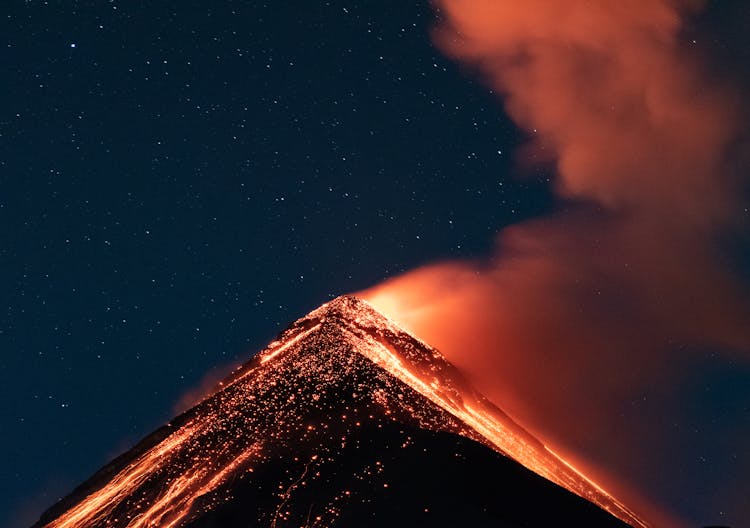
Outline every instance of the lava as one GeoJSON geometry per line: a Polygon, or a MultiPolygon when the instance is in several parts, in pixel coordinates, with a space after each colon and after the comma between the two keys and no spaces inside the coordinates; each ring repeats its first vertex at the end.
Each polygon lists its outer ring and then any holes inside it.
{"type": "MultiPolygon", "coordinates": [[[[46,528],[90,528],[104,526],[131,528],[183,526],[231,498],[228,481],[252,477],[254,471],[278,457],[296,460],[307,458],[302,471],[278,486],[277,503],[263,521],[272,525],[287,518],[290,496],[321,475],[324,467],[336,458],[331,445],[345,446],[349,441],[346,430],[340,431],[335,424],[349,423],[356,429],[379,413],[387,419],[416,423],[419,427],[463,435],[523,464],[532,471],[594,503],[635,528],[649,526],[638,515],[553,452],[475,390],[437,350],[410,336],[359,298],[344,296],[327,303],[290,326],[276,341],[217,387],[217,391],[138,445],[130,458],[116,460],[85,484],[86,492],[66,498],[53,517],[37,524],[46,528]]],[[[314,517],[315,524],[332,524],[352,495],[349,489],[340,489],[314,517]]],[[[364,468],[358,478],[371,478],[384,470],[378,461],[364,468]]]]}
{"type": "MultiPolygon", "coordinates": [[[[480,394],[465,388],[458,393],[456,389],[464,384],[459,381],[447,384],[449,376],[457,375],[450,370],[439,376],[417,371],[414,366],[404,361],[396,351],[370,335],[364,335],[365,346],[359,349],[361,353],[396,377],[467,425],[483,439],[489,446],[503,454],[512,458],[541,476],[597,504],[604,509],[635,527],[649,526],[631,510],[551,449],[540,442],[480,394]]],[[[432,350],[434,360],[444,361],[438,351],[432,350]]]]}

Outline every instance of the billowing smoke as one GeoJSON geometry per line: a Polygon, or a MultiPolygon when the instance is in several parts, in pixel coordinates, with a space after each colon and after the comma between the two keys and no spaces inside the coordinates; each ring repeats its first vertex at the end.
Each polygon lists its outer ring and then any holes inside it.
{"type": "Polygon", "coordinates": [[[682,404],[674,388],[689,381],[702,356],[724,354],[736,361],[747,361],[750,349],[750,309],[748,291],[732,273],[729,258],[719,242],[741,212],[738,194],[741,183],[732,158],[743,124],[736,92],[705,74],[691,42],[681,37],[682,20],[699,7],[696,2],[645,0],[626,2],[599,0],[436,0],[441,21],[434,34],[437,46],[480,74],[504,99],[507,114],[529,133],[530,146],[520,154],[523,162],[538,160],[555,166],[559,213],[505,229],[498,235],[495,256],[488,262],[454,262],[429,265],[359,294],[442,352],[475,379],[479,388],[528,427],[594,468],[594,474],[626,499],[635,500],[657,526],[681,524],[667,519],[629,490],[652,496],[675,482],[679,457],[672,454],[686,435],[672,426],[682,404]]]}

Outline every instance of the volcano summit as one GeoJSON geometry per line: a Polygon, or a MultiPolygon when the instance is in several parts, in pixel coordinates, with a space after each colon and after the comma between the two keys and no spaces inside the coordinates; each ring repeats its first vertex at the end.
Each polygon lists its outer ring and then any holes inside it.
{"type": "Polygon", "coordinates": [[[555,454],[470,386],[465,378],[434,349],[403,331],[360,299],[342,295],[288,326],[268,347],[222,382],[212,394],[117,458],[42,515],[33,528],[249,527],[408,526],[539,527],[552,525],[645,528],[647,524],[616,499],[555,454]]]}

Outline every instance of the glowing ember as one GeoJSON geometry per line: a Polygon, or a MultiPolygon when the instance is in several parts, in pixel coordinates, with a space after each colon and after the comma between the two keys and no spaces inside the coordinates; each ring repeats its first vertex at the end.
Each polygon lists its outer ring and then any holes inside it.
{"type": "MultiPolygon", "coordinates": [[[[258,524],[273,526],[291,520],[290,498],[326,472],[326,465],[335,466],[332,445],[344,447],[353,441],[348,433],[381,418],[417,424],[420,428],[462,434],[514,459],[536,473],[593,502],[634,527],[647,527],[634,513],[528,433],[468,385],[462,376],[435,350],[407,334],[360,299],[341,296],[296,322],[263,352],[219,386],[220,390],[138,445],[129,461],[116,460],[84,485],[88,491],[67,499],[38,524],[47,528],[120,527],[134,528],[183,526],[230,499],[228,482],[247,477],[257,469],[278,460],[296,460],[298,469],[285,471],[273,494],[276,505],[259,514],[258,524]]],[[[321,504],[315,512],[310,509],[307,526],[330,526],[355,494],[347,487],[330,490],[328,497],[315,497],[321,504]]],[[[378,460],[360,467],[353,480],[373,479],[384,472],[384,464],[378,460]]],[[[401,448],[407,448],[412,441],[407,435],[401,448]]],[[[381,490],[390,488],[388,482],[381,482],[381,490]]]]}

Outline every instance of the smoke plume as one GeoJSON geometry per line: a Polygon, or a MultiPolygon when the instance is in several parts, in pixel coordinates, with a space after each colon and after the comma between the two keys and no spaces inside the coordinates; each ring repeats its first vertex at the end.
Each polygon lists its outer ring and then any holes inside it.
{"type": "Polygon", "coordinates": [[[681,437],[670,426],[681,405],[674,387],[687,382],[703,356],[723,354],[735,361],[747,361],[750,348],[750,309],[746,287],[733,274],[719,239],[738,217],[740,180],[732,160],[743,122],[737,93],[704,72],[692,42],[682,37],[682,20],[700,7],[697,2],[658,0],[619,2],[581,0],[436,0],[441,20],[433,36],[438,47],[472,69],[503,97],[507,114],[529,135],[529,147],[519,154],[524,163],[536,160],[555,165],[559,213],[502,230],[491,261],[438,263],[414,271],[358,294],[444,353],[473,378],[480,389],[532,429],[594,469],[594,473],[625,498],[637,501],[656,526],[678,525],[628,490],[653,495],[673,482],[678,457],[670,454],[681,437]]]}

